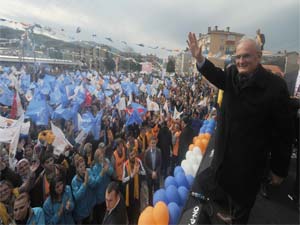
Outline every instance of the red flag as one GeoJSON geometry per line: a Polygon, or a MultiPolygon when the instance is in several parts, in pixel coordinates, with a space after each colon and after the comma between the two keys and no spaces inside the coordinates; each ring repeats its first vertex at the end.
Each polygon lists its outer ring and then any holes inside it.
{"type": "Polygon", "coordinates": [[[92,102],[92,97],[89,91],[86,91],[85,96],[85,100],[84,105],[87,107],[91,106],[92,102]]]}
{"type": "Polygon", "coordinates": [[[13,103],[11,108],[10,117],[12,119],[16,119],[17,115],[17,97],[16,92],[15,92],[13,100],[13,103]]]}

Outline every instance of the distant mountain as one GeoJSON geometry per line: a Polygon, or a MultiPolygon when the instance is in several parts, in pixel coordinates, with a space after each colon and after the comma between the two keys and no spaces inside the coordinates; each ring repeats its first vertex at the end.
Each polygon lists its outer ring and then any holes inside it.
{"type": "MultiPolygon", "coordinates": [[[[36,46],[40,46],[43,45],[47,48],[66,49],[72,50],[73,49],[78,49],[78,47],[88,48],[96,46],[107,47],[113,52],[116,53],[121,54],[121,51],[111,46],[110,46],[89,41],[72,41],[70,40],[68,41],[55,38],[50,34],[46,32],[42,34],[38,34],[38,31],[37,33],[31,34],[31,40],[34,41],[36,46]]],[[[0,41],[1,39],[20,40],[22,35],[23,33],[24,35],[24,28],[23,30],[18,28],[13,28],[1,25],[0,26],[0,41]]]]}

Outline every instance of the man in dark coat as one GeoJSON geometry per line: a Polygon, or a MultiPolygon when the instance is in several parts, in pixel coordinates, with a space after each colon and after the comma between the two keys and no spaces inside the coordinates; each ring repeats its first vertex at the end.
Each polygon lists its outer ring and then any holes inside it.
{"type": "Polygon", "coordinates": [[[145,153],[144,158],[144,165],[146,172],[146,177],[148,189],[148,194],[149,204],[152,205],[152,201],[153,193],[160,188],[160,177],[162,162],[161,151],[160,149],[156,147],[157,142],[155,137],[153,135],[150,140],[149,146],[145,153]]]}
{"type": "Polygon", "coordinates": [[[116,182],[111,182],[108,186],[106,190],[105,199],[106,197],[106,206],[107,210],[104,217],[102,224],[105,225],[112,225],[119,224],[126,225],[128,224],[128,220],[125,202],[120,192],[119,188],[119,184],[116,182]]]}
{"type": "Polygon", "coordinates": [[[194,135],[195,134],[193,129],[191,126],[191,122],[192,122],[189,116],[183,116],[182,121],[182,130],[181,134],[179,138],[179,142],[178,157],[178,161],[180,164],[182,160],[185,159],[185,155],[188,150],[190,144],[192,144],[194,135]]]}
{"type": "MultiPolygon", "coordinates": [[[[218,117],[215,148],[215,153],[212,164],[213,176],[215,183],[214,192],[221,194],[211,196],[211,200],[217,204],[222,200],[227,201],[227,213],[217,215],[221,220],[233,223],[247,223],[250,211],[255,201],[256,195],[258,193],[266,164],[268,154],[271,153],[270,165],[271,169],[271,183],[280,184],[288,172],[291,151],[290,150],[292,123],[288,89],[283,79],[265,70],[260,64],[261,56],[261,50],[253,39],[242,39],[238,44],[236,50],[236,65],[231,65],[224,71],[216,67],[208,60],[203,57],[195,35],[189,32],[188,44],[192,54],[197,61],[197,68],[207,79],[217,87],[224,90],[223,100],[218,117]]],[[[201,221],[206,223],[209,221],[201,221]]]]}
{"type": "Polygon", "coordinates": [[[157,145],[158,147],[161,151],[163,164],[162,165],[162,174],[164,178],[169,175],[168,172],[168,170],[170,166],[170,157],[172,146],[172,136],[171,132],[167,126],[167,123],[164,121],[161,125],[161,127],[158,134],[158,141],[157,145]]]}

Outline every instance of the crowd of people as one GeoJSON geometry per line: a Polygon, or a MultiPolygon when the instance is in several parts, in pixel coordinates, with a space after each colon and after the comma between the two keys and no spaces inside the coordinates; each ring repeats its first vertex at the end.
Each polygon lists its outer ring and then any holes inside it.
{"type": "MultiPolygon", "coordinates": [[[[2,143],[0,150],[0,224],[127,224],[137,224],[142,207],[152,204],[153,193],[163,185],[163,178],[168,176],[184,157],[189,145],[198,133],[203,120],[215,113],[216,107],[217,89],[199,76],[183,77],[178,76],[161,78],[143,74],[115,74],[103,75],[95,71],[70,71],[42,67],[35,71],[29,71],[25,65],[19,68],[5,67],[0,72],[1,79],[7,83],[10,90],[19,94],[20,103],[25,112],[25,122],[30,121],[29,133],[20,135],[15,152],[11,148],[12,143],[2,143]],[[69,94],[64,108],[72,108],[80,91],[84,91],[83,101],[79,103],[75,114],[82,115],[82,126],[78,125],[74,117],[54,116],[59,104],[52,101],[51,93],[58,90],[50,86],[50,92],[45,93],[45,77],[53,77],[55,81],[71,79],[70,84],[74,85],[75,93],[69,94]],[[28,112],[37,98],[45,99],[47,105],[53,108],[46,125],[28,112]],[[65,145],[63,151],[56,151],[60,148],[53,143],[55,138],[51,130],[50,121],[60,128],[70,145],[65,145]],[[98,132],[90,130],[84,134],[82,138],[77,138],[85,127],[85,116],[88,112],[96,118],[99,112],[102,112],[99,126],[92,125],[98,132]],[[128,93],[126,87],[111,88],[125,80],[136,85],[139,89],[128,93]],[[125,98],[126,107],[121,109],[114,103],[117,98],[125,98]],[[149,108],[149,98],[159,106],[159,110],[149,108]],[[101,96],[92,91],[91,87],[106,93],[101,96]],[[30,75],[30,83],[24,81],[24,77],[30,75]],[[138,118],[131,123],[130,118],[136,114],[138,118]],[[144,198],[140,197],[145,192],[149,194],[144,198]],[[76,93],[76,87],[82,88],[76,93]],[[141,108],[134,108],[137,104],[141,108]]],[[[17,119],[13,103],[9,106],[1,104],[1,117],[17,119]]],[[[41,111],[39,115],[41,118],[46,111],[41,111]]]]}

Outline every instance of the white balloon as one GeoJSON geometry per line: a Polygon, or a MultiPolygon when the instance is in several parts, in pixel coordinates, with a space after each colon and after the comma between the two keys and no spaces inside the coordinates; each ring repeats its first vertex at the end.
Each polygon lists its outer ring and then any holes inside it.
{"type": "Polygon", "coordinates": [[[187,160],[188,160],[193,157],[194,157],[193,152],[194,151],[189,151],[189,149],[186,153],[186,155],[185,155],[187,160]]]}
{"type": "Polygon", "coordinates": [[[193,172],[195,175],[193,176],[195,176],[198,170],[199,167],[200,166],[195,164],[192,166],[193,172]]]}
{"type": "Polygon", "coordinates": [[[203,155],[197,155],[196,158],[197,163],[199,166],[201,162],[203,157],[201,156],[203,155]]]}
{"type": "Polygon", "coordinates": [[[196,147],[193,147],[193,153],[196,155],[202,155],[200,148],[198,146],[194,146],[196,147]]]}
{"type": "Polygon", "coordinates": [[[197,156],[193,154],[193,156],[192,154],[188,160],[187,158],[188,161],[191,165],[196,164],[198,164],[197,156]]]}
{"type": "Polygon", "coordinates": [[[186,175],[192,175],[193,171],[192,164],[187,160],[183,160],[181,163],[181,167],[182,167],[186,175]]]}

